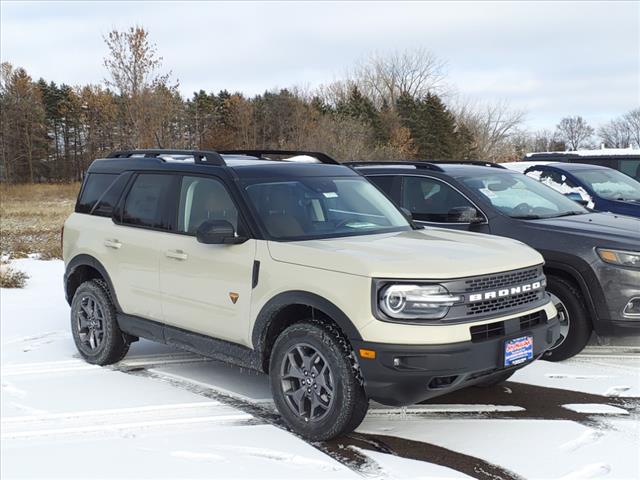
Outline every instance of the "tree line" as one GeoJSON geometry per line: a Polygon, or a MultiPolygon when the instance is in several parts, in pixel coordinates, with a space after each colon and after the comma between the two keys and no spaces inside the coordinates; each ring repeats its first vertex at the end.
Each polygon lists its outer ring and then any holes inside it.
{"type": "MultiPolygon", "coordinates": [[[[162,60],[144,27],[134,27],[124,31],[113,31],[104,38],[108,51],[103,63],[107,74],[104,84],[79,86],[60,85],[43,79],[35,80],[22,68],[3,63],[0,74],[0,107],[2,114],[0,179],[10,182],[57,182],[79,180],[92,160],[119,149],[142,148],[228,149],[237,148],[274,148],[324,151],[341,160],[470,159],[505,161],[521,158],[525,152],[573,149],[589,146],[595,131],[579,117],[567,117],[560,122],[554,132],[543,131],[530,133],[523,130],[524,112],[513,110],[504,102],[477,105],[458,101],[447,90],[442,62],[430,52],[420,49],[383,56],[375,55],[360,63],[343,79],[309,92],[295,88],[270,91],[251,97],[225,90],[214,93],[201,90],[184,99],[170,73],[161,74],[162,60]]],[[[598,133],[602,142],[611,147],[640,146],[640,109],[636,109],[602,127],[598,133]]]]}

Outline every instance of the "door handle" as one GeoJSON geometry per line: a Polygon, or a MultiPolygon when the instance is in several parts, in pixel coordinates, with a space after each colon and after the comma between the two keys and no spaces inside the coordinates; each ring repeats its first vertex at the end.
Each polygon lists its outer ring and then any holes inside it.
{"type": "Polygon", "coordinates": [[[181,250],[169,250],[165,252],[165,255],[170,258],[183,261],[188,259],[188,254],[186,253],[181,250]]]}
{"type": "Polygon", "coordinates": [[[122,248],[122,243],[120,242],[116,239],[107,239],[104,241],[104,245],[109,248],[118,249],[122,248]]]}

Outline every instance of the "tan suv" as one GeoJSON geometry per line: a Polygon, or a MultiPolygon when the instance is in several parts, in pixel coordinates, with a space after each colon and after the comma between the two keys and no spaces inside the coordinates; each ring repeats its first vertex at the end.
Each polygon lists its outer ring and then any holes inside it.
{"type": "Polygon", "coordinates": [[[219,152],[148,150],[112,153],[109,158],[94,161],[87,172],[74,212],[66,221],[63,232],[66,296],[71,305],[71,328],[79,352],[89,362],[104,365],[121,360],[132,342],[143,337],[254,368],[269,374],[275,404],[288,425],[299,434],[314,440],[328,439],[357,428],[365,416],[370,399],[389,405],[408,405],[467,386],[496,384],[543,354],[560,336],[556,312],[546,294],[541,256],[531,248],[510,239],[441,229],[416,227],[384,194],[358,173],[321,153],[270,151],[237,151],[219,152]]]}

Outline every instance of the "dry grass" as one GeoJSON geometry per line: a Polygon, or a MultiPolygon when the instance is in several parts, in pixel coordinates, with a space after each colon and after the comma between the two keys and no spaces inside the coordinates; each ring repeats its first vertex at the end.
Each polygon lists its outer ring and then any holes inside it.
{"type": "Polygon", "coordinates": [[[22,288],[26,285],[26,280],[29,278],[27,274],[21,271],[16,270],[10,267],[4,263],[0,263],[0,288],[22,288]]]}
{"type": "Polygon", "coordinates": [[[0,253],[11,258],[20,258],[35,253],[40,254],[42,259],[61,258],[60,234],[63,223],[69,214],[73,211],[80,183],[70,184],[50,184],[0,185],[0,253]]]}

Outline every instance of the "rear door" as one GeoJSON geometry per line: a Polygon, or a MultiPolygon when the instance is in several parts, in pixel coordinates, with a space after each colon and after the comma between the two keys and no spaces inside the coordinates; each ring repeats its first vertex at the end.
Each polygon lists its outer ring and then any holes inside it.
{"type": "Polygon", "coordinates": [[[171,226],[171,199],[172,185],[178,182],[178,177],[170,174],[152,173],[141,173],[136,175],[129,190],[121,201],[114,215],[114,224],[105,235],[102,241],[107,252],[105,265],[111,277],[118,300],[124,313],[158,321],[162,319],[162,305],[159,278],[159,267],[160,251],[158,245],[162,243],[162,238],[170,235],[169,230],[171,226]]]}
{"type": "Polygon", "coordinates": [[[246,335],[250,314],[253,266],[256,253],[256,240],[252,239],[238,245],[212,245],[199,243],[195,235],[199,226],[206,220],[225,220],[232,224],[236,232],[244,233],[243,226],[237,206],[222,180],[214,176],[182,176],[177,187],[177,212],[174,233],[164,236],[157,245],[160,250],[160,282],[163,301],[163,317],[165,323],[191,331],[237,343],[246,343],[246,335]]]}

